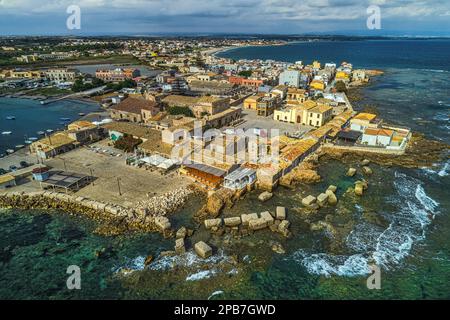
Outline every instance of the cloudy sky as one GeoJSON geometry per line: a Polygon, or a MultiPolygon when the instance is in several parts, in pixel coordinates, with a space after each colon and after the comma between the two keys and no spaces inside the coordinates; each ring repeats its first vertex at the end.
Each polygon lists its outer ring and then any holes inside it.
{"type": "Polygon", "coordinates": [[[450,36],[450,0],[0,0],[0,35],[35,34],[120,34],[195,33],[223,33],[294,34],[317,33],[344,34],[427,35],[443,35],[450,36]],[[65,10],[73,3],[81,8],[81,30],[68,30],[66,26],[68,15],[65,10]],[[378,5],[381,10],[381,31],[369,30],[366,25],[368,16],[367,8],[372,5],[378,5]]]}

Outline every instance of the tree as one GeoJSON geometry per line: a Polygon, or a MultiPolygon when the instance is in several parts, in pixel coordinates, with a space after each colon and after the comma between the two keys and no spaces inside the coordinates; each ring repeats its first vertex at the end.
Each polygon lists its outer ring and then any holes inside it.
{"type": "Polygon", "coordinates": [[[347,92],[347,88],[344,82],[342,81],[337,81],[335,85],[335,88],[337,92],[342,92],[346,93],[347,92]]]}
{"type": "Polygon", "coordinates": [[[241,71],[237,74],[240,76],[248,78],[249,77],[252,75],[252,71],[250,70],[243,70],[245,71],[241,71]]]}

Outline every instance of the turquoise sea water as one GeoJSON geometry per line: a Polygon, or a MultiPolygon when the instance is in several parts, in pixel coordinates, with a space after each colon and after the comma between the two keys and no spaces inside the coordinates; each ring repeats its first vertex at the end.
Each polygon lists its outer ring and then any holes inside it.
{"type": "MultiPolygon", "coordinates": [[[[266,231],[239,240],[231,237],[212,237],[201,228],[193,235],[192,242],[203,240],[215,246],[215,255],[205,263],[190,252],[177,258],[160,256],[160,252],[173,249],[173,240],[164,240],[158,235],[127,234],[120,237],[102,237],[92,233],[96,226],[89,221],[58,214],[4,210],[0,215],[0,298],[50,299],[67,298],[100,299],[105,298],[123,299],[208,298],[215,292],[214,299],[450,299],[450,208],[448,162],[438,163],[430,169],[409,169],[371,165],[375,174],[369,178],[370,188],[361,200],[345,194],[345,190],[361,177],[349,178],[344,175],[348,166],[332,161],[319,169],[324,182],[311,186],[303,185],[293,190],[279,188],[273,199],[263,204],[256,200],[258,193],[247,194],[245,199],[224,212],[225,216],[264,211],[282,205],[289,208],[288,218],[292,223],[292,238],[287,240],[266,231]],[[328,221],[337,232],[311,232],[308,225],[295,209],[300,206],[300,199],[307,194],[321,192],[330,184],[337,184],[339,202],[337,208],[328,208],[309,218],[310,222],[328,221]],[[366,288],[367,264],[374,261],[381,266],[382,289],[373,291],[366,288]],[[82,272],[82,290],[68,291],[65,286],[67,265],[79,265],[82,272]],[[286,253],[281,255],[272,252],[271,247],[274,241],[282,245],[286,253]],[[150,254],[156,259],[144,270],[144,259],[150,254]]],[[[319,59],[325,61],[347,60],[360,67],[376,67],[386,71],[384,76],[376,78],[373,84],[363,90],[364,100],[355,106],[362,109],[366,104],[375,106],[387,121],[410,127],[433,138],[449,143],[450,74],[448,70],[450,53],[450,42],[409,41],[373,42],[333,43],[310,43],[277,47],[243,48],[222,54],[237,59],[248,56],[251,48],[251,58],[269,58],[288,61],[319,59]],[[368,48],[370,52],[355,53],[356,48],[368,48]]],[[[188,206],[170,217],[175,226],[196,226],[190,217],[201,205],[200,199],[192,199],[188,206]]]]}

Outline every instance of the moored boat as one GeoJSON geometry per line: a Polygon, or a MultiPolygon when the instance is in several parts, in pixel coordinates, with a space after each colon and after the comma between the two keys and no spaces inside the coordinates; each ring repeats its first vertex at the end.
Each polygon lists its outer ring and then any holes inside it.
{"type": "Polygon", "coordinates": [[[15,152],[16,151],[12,149],[8,149],[5,151],[9,154],[11,154],[15,152]]]}
{"type": "Polygon", "coordinates": [[[37,134],[40,135],[45,135],[45,132],[43,131],[38,131],[37,134]]]}
{"type": "Polygon", "coordinates": [[[13,133],[10,131],[5,131],[1,133],[3,134],[1,135],[9,135],[13,133]]]}
{"type": "Polygon", "coordinates": [[[7,116],[6,119],[9,120],[14,120],[17,118],[14,116],[7,116]]]}

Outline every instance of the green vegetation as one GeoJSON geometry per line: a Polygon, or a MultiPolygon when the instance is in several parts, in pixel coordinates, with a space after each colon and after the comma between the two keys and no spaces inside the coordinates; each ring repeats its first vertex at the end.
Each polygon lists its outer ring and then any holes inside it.
{"type": "Polygon", "coordinates": [[[347,88],[344,82],[342,81],[337,81],[335,85],[335,88],[337,92],[342,92],[346,93],[347,92],[347,88]]]}
{"type": "Polygon", "coordinates": [[[122,150],[125,152],[133,152],[136,148],[137,146],[143,142],[141,139],[137,139],[130,135],[124,135],[116,141],[114,143],[114,147],[118,149],[122,150]]]}
{"type": "Polygon", "coordinates": [[[246,70],[248,71],[240,71],[238,74],[239,76],[248,78],[249,77],[252,75],[252,71],[250,70],[246,70]]]}
{"type": "Polygon", "coordinates": [[[194,117],[194,115],[190,109],[187,107],[176,106],[172,107],[169,107],[167,110],[170,115],[183,115],[187,117],[194,117]]]}
{"type": "Polygon", "coordinates": [[[123,89],[124,88],[135,88],[137,85],[135,81],[130,79],[126,79],[125,81],[118,83],[108,83],[107,85],[107,89],[111,89],[115,91],[119,91],[123,89]]]}
{"type": "Polygon", "coordinates": [[[92,83],[85,83],[81,77],[74,82],[74,83],[72,87],[72,91],[75,92],[80,92],[88,90],[102,86],[104,83],[101,79],[95,78],[93,79],[92,83]]]}

